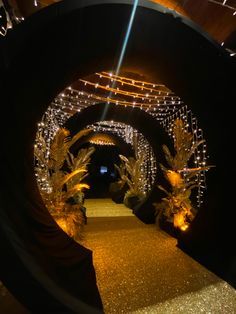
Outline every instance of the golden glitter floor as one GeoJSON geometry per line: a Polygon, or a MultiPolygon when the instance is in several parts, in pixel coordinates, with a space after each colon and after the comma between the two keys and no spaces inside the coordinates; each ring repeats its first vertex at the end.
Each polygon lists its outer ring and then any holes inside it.
{"type": "Polygon", "coordinates": [[[122,204],[117,204],[109,199],[86,199],[85,201],[86,213],[87,217],[106,217],[127,216],[135,216],[131,213],[133,211],[126,207],[122,204]]]}
{"type": "MultiPolygon", "coordinates": [[[[99,289],[104,305],[105,314],[115,313],[140,314],[236,314],[236,290],[228,284],[202,266],[176,247],[176,240],[153,225],[145,225],[134,216],[130,210],[120,205],[114,204],[110,199],[86,200],[86,205],[88,217],[88,223],[85,227],[83,241],[78,242],[93,250],[93,255],[99,289]]],[[[0,281],[0,313],[7,314],[26,314],[30,313],[7,291],[0,281]]]]}
{"type": "MultiPolygon", "coordinates": [[[[96,215],[93,211],[93,216],[88,218],[88,223],[85,227],[83,240],[81,244],[93,250],[94,265],[96,270],[98,286],[103,301],[105,313],[159,313],[163,314],[178,313],[189,314],[207,313],[218,314],[227,313],[231,314],[236,313],[236,290],[218,277],[209,271],[176,247],[176,240],[153,225],[145,225],[134,216],[119,216],[113,217],[108,205],[110,201],[106,199],[104,203],[109,217],[104,217],[105,211],[102,207],[102,200],[90,200],[93,210],[97,207],[97,214],[103,211],[103,217],[94,217],[96,215]]],[[[114,208],[114,204],[110,199],[111,208],[114,208]]],[[[119,204],[119,209],[122,215],[122,209],[119,204]]],[[[89,204],[87,203],[87,209],[89,214],[89,204]]]]}

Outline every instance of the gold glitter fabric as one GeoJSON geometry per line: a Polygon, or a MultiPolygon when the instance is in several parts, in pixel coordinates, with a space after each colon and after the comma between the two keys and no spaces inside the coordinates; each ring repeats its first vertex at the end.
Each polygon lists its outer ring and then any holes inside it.
{"type": "MultiPolygon", "coordinates": [[[[105,313],[133,313],[137,314],[151,313],[172,314],[181,313],[185,314],[192,313],[232,314],[236,312],[236,290],[176,247],[176,240],[163,231],[157,229],[156,225],[146,225],[133,216],[112,217],[107,217],[90,217],[84,231],[84,238],[80,243],[93,251],[94,262],[99,290],[103,301],[105,313]]],[[[102,206],[102,201],[94,201],[93,207],[102,206]]],[[[115,204],[110,201],[113,209],[115,204]]]]}
{"type": "Polygon", "coordinates": [[[87,217],[106,217],[135,216],[132,214],[132,210],[126,207],[122,204],[117,204],[109,199],[88,199],[85,201],[86,213],[87,217]]]}
{"type": "MultiPolygon", "coordinates": [[[[99,290],[103,301],[105,314],[113,313],[152,314],[236,314],[236,290],[202,266],[176,247],[176,240],[163,231],[157,229],[155,225],[145,225],[134,216],[130,210],[107,199],[87,200],[86,203],[88,218],[88,223],[84,229],[83,240],[78,241],[83,245],[93,250],[93,256],[99,290]]],[[[0,282],[0,314],[28,314],[29,312],[19,304],[0,282]]]]}

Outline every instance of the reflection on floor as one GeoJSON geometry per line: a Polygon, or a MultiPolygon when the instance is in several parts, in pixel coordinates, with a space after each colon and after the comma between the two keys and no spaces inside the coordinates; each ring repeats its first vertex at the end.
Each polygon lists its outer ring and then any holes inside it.
{"type": "Polygon", "coordinates": [[[236,290],[192,259],[176,247],[176,240],[153,225],[145,225],[134,216],[118,216],[113,214],[114,207],[118,206],[121,214],[128,210],[124,208],[122,212],[122,205],[116,205],[110,200],[98,200],[86,201],[86,206],[89,218],[88,223],[85,227],[83,245],[93,250],[94,265],[96,270],[98,284],[106,313],[159,313],[163,314],[178,313],[188,314],[209,313],[217,314],[228,313],[236,313],[236,290]],[[90,217],[90,208],[93,213],[90,217]],[[104,217],[106,211],[108,217],[104,217]],[[96,210],[99,217],[96,217],[96,210]]]}

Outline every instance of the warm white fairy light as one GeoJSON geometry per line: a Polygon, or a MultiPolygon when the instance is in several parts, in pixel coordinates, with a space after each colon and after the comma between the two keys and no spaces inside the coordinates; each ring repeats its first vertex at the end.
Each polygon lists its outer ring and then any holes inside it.
{"type": "MultiPolygon", "coordinates": [[[[130,95],[125,95],[125,93],[122,93],[123,96],[135,98],[135,99],[139,98],[139,101],[119,99],[110,94],[106,96],[105,94],[102,95],[96,94],[96,90],[92,93],[71,89],[70,92],[63,96],[66,102],[70,99],[71,102],[77,103],[78,99],[82,102],[87,104],[103,102],[109,104],[122,105],[141,108],[141,107],[145,110],[156,116],[157,115],[166,115],[167,110],[172,112],[176,110],[176,106],[180,106],[184,104],[178,97],[174,100],[170,98],[168,100],[166,96],[160,96],[159,99],[151,98],[151,96],[147,97],[134,96],[132,92],[130,95]],[[156,110],[156,106],[160,106],[159,112],[155,112],[156,110]]],[[[101,88],[108,91],[111,89],[104,87],[101,88]]],[[[94,89],[95,89],[95,85],[93,83],[94,89]]],[[[84,87],[85,89],[85,84],[84,87]]]]}
{"type": "MultiPolygon", "coordinates": [[[[170,93],[163,90],[152,89],[145,87],[145,89],[151,92],[150,94],[145,92],[144,93],[132,92],[128,92],[128,91],[118,87],[114,88],[110,87],[110,85],[104,85],[100,84],[97,82],[92,82],[87,80],[81,79],[80,78],[80,82],[83,82],[85,86],[88,85],[96,87],[94,88],[99,88],[108,91],[110,91],[116,94],[119,94],[135,98],[139,98],[143,100],[156,99],[161,98],[174,100],[175,99],[179,100],[180,98],[177,96],[170,95],[170,93]]],[[[126,85],[134,87],[133,83],[132,85],[127,83],[126,85]]],[[[140,86],[136,85],[135,87],[140,88],[140,86]]],[[[144,87],[141,87],[141,91],[142,89],[143,91],[144,87]]],[[[119,82],[122,80],[116,80],[119,82]]],[[[125,84],[123,83],[122,87],[125,84]]]]}
{"type": "Polygon", "coordinates": [[[112,146],[116,145],[112,142],[107,141],[100,139],[92,139],[88,141],[92,144],[104,146],[112,146]]]}
{"type": "MultiPolygon", "coordinates": [[[[53,105],[50,105],[47,110],[43,116],[41,121],[38,124],[38,129],[35,144],[35,148],[37,147],[41,150],[42,150],[45,158],[45,162],[47,163],[49,159],[50,151],[51,144],[55,135],[60,127],[60,125],[57,120],[57,112],[53,105]],[[42,143],[40,140],[40,135],[43,138],[46,145],[46,148],[42,147],[42,143]]],[[[48,193],[52,192],[51,191],[51,186],[49,185],[49,181],[47,177],[48,174],[44,170],[48,167],[39,160],[35,160],[35,165],[36,179],[38,184],[40,188],[40,190],[45,191],[48,193]]]]}

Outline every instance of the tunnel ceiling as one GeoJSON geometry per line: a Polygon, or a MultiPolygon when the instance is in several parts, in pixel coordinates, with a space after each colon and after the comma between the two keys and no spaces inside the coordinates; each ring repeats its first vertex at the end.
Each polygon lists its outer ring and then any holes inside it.
{"type": "MultiPolygon", "coordinates": [[[[224,42],[227,47],[232,49],[236,49],[236,37],[235,33],[236,29],[236,17],[234,8],[236,8],[236,0],[196,0],[152,0],[155,2],[179,13],[187,17],[199,25],[204,30],[211,35],[214,39],[220,43],[224,42]]],[[[10,0],[10,2],[17,12],[25,17],[44,7],[60,1],[61,0],[10,0]]]]}

